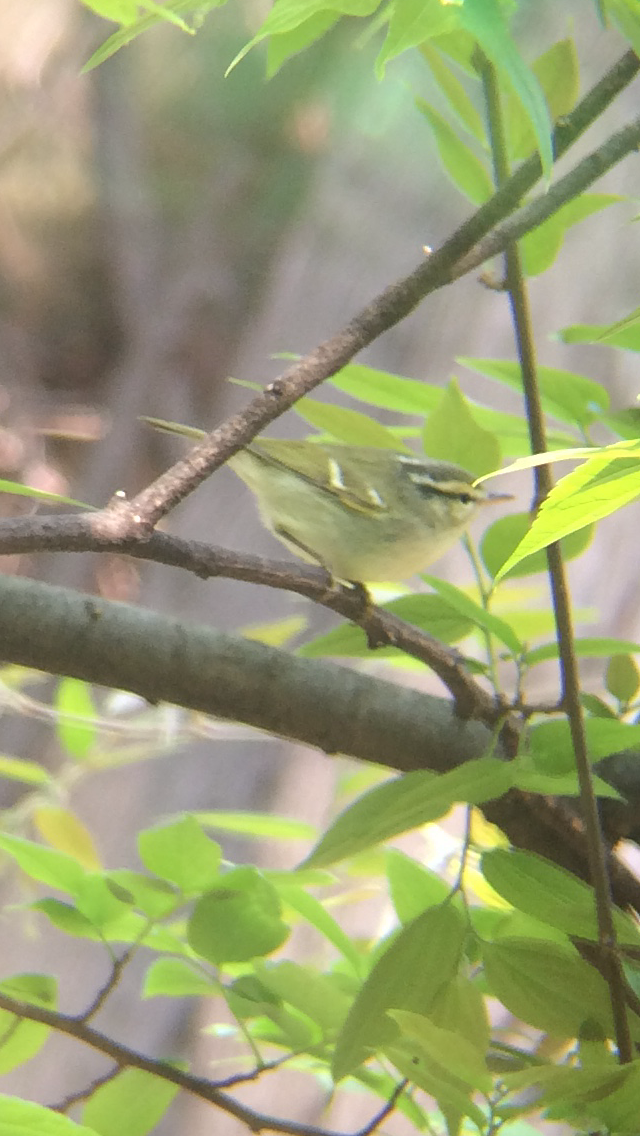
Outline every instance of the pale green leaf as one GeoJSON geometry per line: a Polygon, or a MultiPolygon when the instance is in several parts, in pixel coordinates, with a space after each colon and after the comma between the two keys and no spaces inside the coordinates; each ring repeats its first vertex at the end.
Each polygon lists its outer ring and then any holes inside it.
{"type": "Polygon", "coordinates": [[[151,872],[175,885],[187,893],[197,893],[215,884],[220,878],[221,851],[219,846],[206,835],[194,817],[188,814],[178,820],[141,832],[138,837],[138,850],[141,860],[151,872]]]}
{"type": "MultiPolygon", "coordinates": [[[[515,513],[497,519],[483,534],[480,544],[480,551],[485,566],[490,575],[496,577],[530,529],[531,517],[529,513],[515,513]]],[[[561,540],[562,557],[565,562],[579,557],[589,546],[593,538],[595,530],[593,526],[586,526],[561,540]]],[[[544,551],[539,551],[521,561],[501,577],[515,578],[547,571],[547,560],[544,551]]]]}
{"type": "Polygon", "coordinates": [[[427,910],[400,931],[374,965],[353,1003],[335,1047],[331,1069],[336,1081],[353,1072],[372,1051],[395,1040],[399,1029],[387,1014],[390,1009],[405,1009],[427,1014],[438,992],[456,974],[466,932],[466,922],[454,905],[449,903],[427,910]]]}
{"type": "Polygon", "coordinates": [[[478,627],[483,629],[501,641],[514,656],[519,656],[523,650],[524,646],[509,624],[502,619],[473,601],[466,593],[452,584],[439,578],[423,574],[422,579],[426,582],[453,607],[462,615],[468,617],[478,627]]]}
{"type": "Polygon", "coordinates": [[[513,785],[509,763],[486,757],[474,760],[444,774],[436,774],[426,770],[418,770],[386,782],[370,790],[340,814],[305,861],[305,865],[322,866],[347,858],[375,845],[445,815],[457,801],[476,803],[502,796],[513,785]]]}
{"type": "Polygon", "coordinates": [[[197,812],[191,815],[203,826],[259,839],[270,838],[286,840],[313,840],[317,834],[316,828],[308,823],[288,817],[273,814],[256,812],[239,812],[227,810],[208,810],[197,812]]]}
{"type": "Polygon", "coordinates": [[[306,398],[302,403],[297,403],[295,407],[296,413],[307,422],[330,435],[337,441],[356,445],[371,446],[396,450],[403,450],[407,449],[388,429],[368,416],[360,412],[306,398]]]}
{"type": "Polygon", "coordinates": [[[142,991],[142,998],[162,996],[169,997],[206,997],[220,994],[220,983],[195,968],[193,963],[181,959],[171,958],[160,958],[151,964],[146,973],[142,991]]]}
{"type": "Polygon", "coordinates": [[[37,762],[32,760],[3,755],[0,755],[0,778],[4,777],[10,780],[14,780],[34,785],[40,785],[49,783],[51,779],[50,773],[37,762]]]}
{"type": "Polygon", "coordinates": [[[612,513],[640,496],[640,456],[620,457],[614,452],[611,456],[601,452],[558,481],[542,505],[526,535],[498,573],[496,580],[503,578],[509,570],[527,556],[570,534],[612,513]]]}
{"type": "Polygon", "coordinates": [[[271,953],[283,944],[290,931],[281,919],[281,904],[276,890],[256,868],[240,867],[231,870],[221,877],[219,885],[198,900],[189,921],[187,934],[189,944],[196,953],[216,965],[222,965],[229,962],[242,962],[271,953]]]}
{"type": "Polygon", "coordinates": [[[466,143],[462,141],[447,121],[422,98],[416,98],[417,107],[432,129],[442,165],[455,185],[473,204],[480,205],[490,197],[493,191],[493,182],[482,160],[476,156],[466,143]]]}
{"type": "Polygon", "coordinates": [[[76,1123],[61,1113],[30,1101],[23,1100],[0,1093],[0,1136],[97,1136],[95,1130],[76,1123]]]}
{"type": "Polygon", "coordinates": [[[453,73],[450,66],[445,62],[440,51],[428,41],[420,45],[421,53],[427,62],[441,90],[447,99],[450,106],[461,122],[477,141],[486,144],[486,133],[483,119],[466,92],[461,82],[453,73]]]}
{"type": "Polygon", "coordinates": [[[389,25],[386,38],[377,58],[375,66],[376,75],[380,80],[384,75],[386,63],[408,49],[422,44],[428,39],[448,32],[454,28],[457,22],[455,8],[444,4],[439,0],[395,0],[389,11],[389,25]]]}
{"type": "Polygon", "coordinates": [[[484,475],[498,468],[501,460],[499,441],[496,436],[478,425],[472,408],[462,393],[456,380],[452,379],[442,394],[438,404],[428,417],[423,432],[423,444],[425,453],[434,458],[440,458],[457,463],[477,476],[484,475]]]}
{"type": "Polygon", "coordinates": [[[481,944],[485,976],[490,994],[497,998],[517,1019],[560,1038],[577,1037],[584,1022],[589,1019],[598,1023],[608,1037],[614,1035],[608,987],[596,970],[583,960],[573,946],[545,940],[509,937],[481,944]]]}
{"type": "MultiPolygon", "coordinates": [[[[517,909],[568,934],[596,942],[599,936],[594,894],[593,889],[566,870],[535,854],[515,849],[496,848],[484,853],[481,864],[484,877],[494,890],[517,909]]],[[[622,943],[638,945],[640,941],[638,930],[630,917],[614,908],[614,916],[617,938],[622,943]]]]}
{"type": "Polygon", "coordinates": [[[83,1111],[83,1120],[101,1136],[145,1136],[155,1128],[165,1114],[171,1102],[179,1091],[179,1087],[162,1078],[140,1069],[128,1068],[121,1070],[116,1077],[94,1089],[83,1111]]]}
{"type": "Polygon", "coordinates": [[[534,74],[524,63],[510,34],[503,7],[498,0],[466,0],[458,9],[462,26],[476,39],[482,50],[501,75],[509,80],[531,123],[545,174],[549,176],[553,162],[551,139],[551,124],[547,105],[540,85],[534,74]]]}
{"type": "MultiPolygon", "coordinates": [[[[536,370],[536,375],[541,391],[544,408],[552,416],[583,428],[591,423],[600,411],[609,408],[609,396],[604,387],[588,377],[561,369],[540,365],[536,370]]],[[[520,364],[515,361],[483,358],[459,357],[457,362],[471,369],[503,383],[520,392],[523,390],[520,364]]]]}
{"type": "Polygon", "coordinates": [[[97,715],[89,685],[81,680],[66,676],[58,682],[54,699],[54,708],[57,713],[56,728],[61,747],[77,760],[82,760],[86,758],[95,744],[97,733],[95,721],[97,715]]]}

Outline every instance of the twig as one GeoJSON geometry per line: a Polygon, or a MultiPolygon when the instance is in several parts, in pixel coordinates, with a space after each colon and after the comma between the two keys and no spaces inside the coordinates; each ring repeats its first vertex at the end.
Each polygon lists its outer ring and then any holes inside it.
{"type": "Polygon", "coordinates": [[[88,1025],[78,1018],[12,999],[0,991],[0,1008],[27,1020],[38,1022],[75,1039],[108,1056],[121,1068],[136,1068],[150,1073],[181,1088],[214,1105],[244,1123],[251,1132],[271,1131],[291,1136],[344,1136],[344,1134],[306,1124],[280,1120],[252,1109],[231,1097],[212,1081],[193,1075],[163,1061],[151,1058],[117,1042],[88,1025]]]}
{"type": "Polygon", "coordinates": [[[73,1106],[90,1098],[99,1088],[113,1080],[121,1071],[121,1066],[117,1063],[105,1074],[95,1079],[83,1089],[69,1095],[57,1104],[50,1104],[48,1107],[53,1111],[63,1113],[67,1113],[73,1106]]]}
{"type": "Polygon", "coordinates": [[[354,1134],[354,1136],[370,1136],[393,1111],[400,1097],[409,1083],[406,1078],[396,1085],[389,1099],[376,1115],[372,1119],[369,1123],[354,1134]]]}

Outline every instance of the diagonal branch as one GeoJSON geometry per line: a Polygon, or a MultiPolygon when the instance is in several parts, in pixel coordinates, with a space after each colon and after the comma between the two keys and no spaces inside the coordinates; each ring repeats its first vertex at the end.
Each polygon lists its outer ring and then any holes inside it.
{"type": "Polygon", "coordinates": [[[242,1122],[252,1132],[272,1131],[289,1136],[345,1136],[316,1126],[277,1119],[242,1104],[208,1079],[190,1074],[169,1063],[149,1057],[115,1041],[78,1018],[31,1004],[18,1001],[0,992],[0,1008],[20,1018],[40,1023],[75,1039],[112,1059],[121,1068],[136,1068],[154,1075],[177,1086],[214,1105],[242,1122]]]}
{"type": "MultiPolygon", "coordinates": [[[[96,530],[104,534],[149,533],[160,519],[261,430],[291,407],[294,403],[347,364],[361,350],[404,318],[429,294],[472,269],[539,224],[637,146],[640,141],[640,121],[619,132],[585,159],[549,191],[514,213],[523,195],[539,178],[542,170],[537,156],[524,163],[519,171],[436,251],[406,277],[386,288],[339,332],[285,372],[257,395],[247,408],[210,433],[183,458],[129,502],[116,497],[109,510],[95,518],[96,530]],[[508,217],[510,221],[495,228],[508,217]]],[[[618,91],[632,78],[640,64],[631,52],[615,67],[615,82],[609,74],[563,122],[554,133],[555,154],[561,154],[600,113],[618,91]]]]}

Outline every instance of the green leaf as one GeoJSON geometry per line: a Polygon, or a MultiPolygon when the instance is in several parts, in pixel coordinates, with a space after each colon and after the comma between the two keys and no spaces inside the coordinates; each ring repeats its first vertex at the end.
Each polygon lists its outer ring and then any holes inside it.
{"type": "Polygon", "coordinates": [[[564,242],[565,234],[569,228],[604,208],[624,200],[620,195],[610,194],[583,193],[569,202],[536,228],[522,237],[520,245],[525,273],[530,276],[538,275],[547,270],[553,263],[564,242]]]}
{"type": "Polygon", "coordinates": [[[477,476],[491,472],[499,467],[501,460],[499,443],[496,436],[480,427],[477,423],[470,405],[461,392],[456,380],[453,379],[441,396],[440,402],[428,417],[423,433],[423,445],[426,454],[433,458],[440,458],[457,463],[477,476]]]}
{"type": "Polygon", "coordinates": [[[51,780],[51,774],[36,761],[4,755],[0,755],[0,778],[18,781],[34,785],[48,784],[51,780]]]}
{"type": "MultiPolygon", "coordinates": [[[[584,637],[573,640],[573,649],[578,657],[607,657],[615,653],[625,652],[634,653],[640,653],[640,644],[628,640],[609,637],[584,637]]],[[[557,642],[542,645],[529,651],[525,656],[525,662],[529,667],[558,657],[558,649],[557,642]]]]}
{"type": "Polygon", "coordinates": [[[24,496],[32,499],[55,504],[70,505],[85,509],[93,510],[93,506],[57,494],[34,488],[18,483],[4,479],[0,479],[0,493],[5,493],[12,495],[24,496]]]}
{"type": "MultiPolygon", "coordinates": [[[[442,387],[380,371],[362,365],[350,364],[328,381],[337,389],[356,399],[384,409],[422,417],[437,407],[442,397],[442,387]]],[[[471,408],[474,419],[484,429],[499,436],[505,451],[510,454],[528,454],[530,450],[529,434],[525,420],[519,416],[489,409],[467,399],[467,403],[471,408]]],[[[564,448],[575,440],[571,435],[550,430],[548,440],[550,448],[564,448]]],[[[304,399],[297,406],[303,405],[308,401],[304,399]]]]}
{"type": "MultiPolygon", "coordinates": [[[[443,643],[455,642],[467,636],[473,629],[473,623],[461,615],[438,596],[426,594],[406,595],[383,605],[384,609],[433,636],[443,643]]],[[[394,647],[376,648],[374,657],[365,634],[361,628],[351,623],[345,622],[327,633],[317,637],[298,649],[296,653],[302,657],[359,657],[380,659],[402,657],[402,652],[394,647]]]]}
{"type": "Polygon", "coordinates": [[[296,412],[301,418],[317,428],[324,431],[338,441],[356,445],[371,446],[395,450],[409,450],[388,429],[368,416],[356,411],[323,403],[310,398],[297,403],[295,407],[296,412]]]}
{"type": "Polygon", "coordinates": [[[173,911],[182,899],[167,881],[126,869],[120,869],[109,872],[106,876],[107,884],[127,893],[131,896],[131,903],[152,920],[162,918],[173,911]]]}
{"type": "Polygon", "coordinates": [[[116,1077],[94,1090],[84,1109],[83,1118],[100,1136],[145,1136],[159,1123],[179,1090],[180,1087],[140,1069],[128,1068],[120,1071],[116,1077]]]}
{"type": "Polygon", "coordinates": [[[490,994],[498,999],[515,1017],[528,1024],[562,1038],[577,1037],[584,1022],[592,1018],[602,1029],[607,1037],[613,1036],[613,1025],[607,985],[597,972],[583,960],[572,945],[538,939],[503,938],[495,941],[482,943],[484,970],[490,994]]]}
{"type": "Polygon", "coordinates": [[[381,408],[407,414],[422,416],[436,407],[442,396],[442,387],[375,369],[359,364],[349,364],[328,380],[335,388],[355,398],[381,408]]]}
{"type": "Polygon", "coordinates": [[[96,927],[75,907],[54,898],[46,898],[35,902],[31,905],[33,910],[38,911],[45,915],[54,926],[66,934],[80,938],[84,938],[94,941],[99,937],[96,927]]]}
{"type": "MultiPolygon", "coordinates": [[[[530,529],[531,518],[529,513],[514,513],[497,519],[483,534],[480,544],[480,550],[484,565],[491,576],[496,577],[530,529]]],[[[564,561],[569,561],[578,557],[589,547],[594,535],[594,526],[588,525],[561,540],[561,549],[564,561]]],[[[516,563],[513,568],[501,575],[501,579],[521,577],[547,571],[547,556],[542,550],[516,563]]]]}
{"type": "Polygon", "coordinates": [[[54,699],[54,708],[57,714],[56,727],[59,740],[62,747],[71,756],[79,760],[85,759],[94,745],[97,734],[95,720],[97,715],[89,684],[77,679],[68,677],[59,681],[54,699]]]}
{"type": "MultiPolygon", "coordinates": [[[[542,395],[543,406],[546,412],[560,420],[584,428],[592,423],[600,410],[607,410],[609,403],[609,396],[602,385],[587,377],[558,368],[538,366],[536,372],[542,395]]],[[[472,370],[504,383],[519,392],[523,390],[520,364],[514,361],[483,358],[474,358],[463,356],[456,361],[472,370]]]]}
{"type": "Polygon", "coordinates": [[[220,983],[197,970],[193,964],[185,960],[172,958],[161,958],[152,963],[147,970],[142,991],[142,997],[147,998],[159,996],[174,997],[195,997],[220,995],[220,983]]]}
{"type": "Polygon", "coordinates": [[[220,877],[221,851],[219,845],[206,836],[193,816],[186,815],[176,821],[141,832],[138,838],[138,850],[141,860],[150,871],[174,884],[187,894],[194,894],[211,887],[220,877]]]}
{"type": "Polygon", "coordinates": [[[434,872],[420,864],[413,858],[396,849],[387,851],[386,858],[387,877],[392,902],[399,920],[405,925],[429,907],[443,903],[450,891],[449,885],[434,872]]]}
{"type": "Polygon", "coordinates": [[[335,11],[341,15],[363,17],[371,15],[379,5],[379,0],[275,0],[266,18],[255,35],[233,59],[225,74],[227,76],[249,52],[255,46],[267,37],[292,32],[320,13],[331,11],[335,11]]]}
{"type": "Polygon", "coordinates": [[[558,332],[558,338],[565,343],[591,343],[622,348],[634,351],[640,351],[640,306],[624,317],[609,324],[589,325],[580,324],[567,327],[558,332]]]}
{"type": "MultiPolygon", "coordinates": [[[[572,796],[576,797],[580,795],[580,786],[576,770],[560,773],[544,772],[538,769],[526,759],[520,758],[513,765],[513,778],[514,788],[519,788],[526,792],[556,797],[563,796],[572,796]]],[[[592,779],[594,791],[597,796],[617,800],[622,799],[619,793],[610,785],[597,776],[593,775],[592,779]]]]}
{"type": "MultiPolygon", "coordinates": [[[[2,1010],[0,1014],[0,1074],[7,1073],[29,1061],[42,1047],[50,1032],[50,1027],[25,1019],[21,1020],[8,1011],[2,1010]]],[[[0,991],[19,1002],[24,1002],[47,1008],[55,1008],[57,999],[57,981],[49,975],[26,974],[13,976],[0,983],[0,991]]],[[[0,1134],[4,1116],[0,1110],[0,1134]]]]}
{"type": "Polygon", "coordinates": [[[97,1136],[96,1132],[83,1125],[79,1125],[60,1113],[35,1103],[0,1094],[0,1136],[97,1136]]]}
{"type": "Polygon", "coordinates": [[[266,74],[269,79],[276,75],[284,62],[318,40],[337,23],[340,17],[339,12],[327,11],[320,11],[310,18],[304,21],[291,31],[271,36],[268,41],[266,74]]]}
{"type": "Polygon", "coordinates": [[[336,920],[330,914],[325,906],[309,892],[300,886],[296,886],[292,876],[290,883],[280,886],[279,893],[283,902],[305,920],[330,942],[349,964],[356,974],[360,974],[364,965],[361,953],[336,920]]]}
{"type": "MultiPolygon", "coordinates": [[[[534,62],[531,69],[541,86],[552,120],[555,121],[571,111],[579,95],[579,67],[574,42],[568,38],[556,42],[534,62]]],[[[512,96],[507,103],[506,112],[508,124],[509,152],[512,158],[516,160],[528,157],[535,148],[535,138],[529,121],[512,96]]]]}
{"type": "Polygon", "coordinates": [[[204,827],[210,827],[220,831],[231,832],[244,836],[262,840],[268,838],[297,841],[302,840],[313,840],[317,834],[316,826],[285,816],[256,812],[237,812],[229,810],[208,810],[193,813],[193,818],[204,827]]]}
{"type": "Polygon", "coordinates": [[[351,856],[402,833],[437,819],[446,814],[457,800],[476,804],[502,796],[511,787],[512,779],[509,764],[494,758],[487,757],[471,761],[444,774],[436,774],[426,770],[418,770],[386,782],[370,790],[339,815],[304,862],[305,866],[325,866],[351,856]]]}
{"type": "Polygon", "coordinates": [[[388,33],[375,64],[376,77],[383,79],[386,63],[406,50],[424,43],[428,39],[448,32],[455,28],[457,20],[455,11],[442,4],[441,0],[396,0],[389,10],[390,15],[388,33]]]}
{"type": "Polygon", "coordinates": [[[612,18],[619,29],[628,40],[636,53],[640,53],[640,13],[637,0],[606,0],[606,13],[612,18]]]}
{"type": "Polygon", "coordinates": [[[600,453],[558,481],[544,502],[526,535],[497,575],[496,580],[502,579],[510,569],[530,554],[593,522],[599,520],[640,496],[640,457],[618,457],[600,453]]]}
{"type": "Polygon", "coordinates": [[[640,687],[640,674],[637,664],[630,654],[617,654],[610,659],[606,672],[605,681],[606,689],[621,703],[625,705],[632,701],[640,687]]]}
{"type": "Polygon", "coordinates": [[[422,98],[418,97],[415,102],[418,109],[429,124],[433,132],[441,162],[454,184],[472,204],[480,205],[490,197],[493,191],[493,183],[485,165],[459,137],[448,122],[422,98]]]}
{"type": "Polygon", "coordinates": [[[52,805],[39,805],[33,811],[33,820],[36,831],[50,845],[62,852],[68,854],[90,871],[102,868],[92,835],[82,821],[69,809],[52,805]]]}
{"type": "Polygon", "coordinates": [[[442,1066],[434,1062],[418,1040],[402,1037],[384,1047],[384,1055],[392,1062],[403,1078],[435,1100],[447,1124],[447,1132],[459,1134],[463,1118],[468,1116],[477,1130],[481,1132],[486,1128],[486,1116],[471,1100],[471,1091],[465,1083],[442,1066]]]}
{"type": "Polygon", "coordinates": [[[464,1083],[471,1089],[487,1094],[490,1090],[493,1083],[482,1052],[465,1037],[458,1033],[438,1026],[425,1016],[406,1010],[392,1010],[388,1013],[399,1025],[402,1035],[418,1042],[429,1058],[464,1083]]]}
{"type": "Polygon", "coordinates": [[[54,1008],[57,1003],[57,981],[52,975],[29,973],[14,975],[1,981],[0,990],[11,998],[47,1008],[54,1008]]]}
{"type": "Polygon", "coordinates": [[[428,1013],[437,994],[456,974],[466,932],[466,923],[459,911],[450,903],[429,909],[400,931],[376,962],[353,1003],[335,1047],[332,1065],[333,1078],[338,1081],[356,1069],[369,1054],[397,1037],[398,1029],[388,1016],[388,1011],[394,1009],[410,1009],[419,1013],[428,1013]]]}
{"type": "Polygon", "coordinates": [[[462,615],[468,617],[479,627],[493,635],[505,645],[514,656],[521,656],[524,646],[508,623],[476,603],[463,591],[447,581],[423,574],[422,579],[426,582],[453,607],[462,615]]]}
{"type": "MultiPolygon", "coordinates": [[[[558,720],[539,722],[531,728],[529,735],[530,752],[537,767],[548,772],[566,772],[574,767],[573,749],[569,724],[566,719],[558,720]]],[[[590,762],[598,762],[613,753],[636,747],[640,742],[640,726],[632,725],[613,719],[594,717],[585,719],[584,724],[590,762]]]]}
{"type": "Polygon", "coordinates": [[[196,904],[188,925],[188,941],[193,950],[202,957],[217,965],[233,962],[241,962],[272,953],[285,941],[290,931],[281,919],[281,905],[276,889],[255,868],[241,867],[227,872],[221,879],[220,886],[203,896],[196,904]]]}
{"type": "MultiPolygon", "coordinates": [[[[599,937],[594,894],[593,889],[562,868],[535,854],[513,849],[496,848],[484,853],[481,863],[483,875],[492,888],[517,909],[568,934],[596,942],[599,937]]],[[[640,944],[640,936],[631,918],[617,909],[613,910],[617,938],[622,943],[640,944]]]]}
{"type": "Polygon", "coordinates": [[[24,872],[33,879],[73,895],[77,892],[85,876],[84,870],[75,858],[54,849],[50,849],[31,841],[5,833],[0,833],[0,848],[10,855],[24,872]]]}
{"type": "Polygon", "coordinates": [[[486,144],[486,133],[483,120],[458,78],[453,73],[450,67],[444,60],[440,51],[428,41],[420,44],[420,51],[429,66],[440,89],[460,121],[478,142],[486,144]]]}
{"type": "Polygon", "coordinates": [[[430,1018],[435,1024],[457,1033],[471,1042],[476,1050],[485,1055],[490,1042],[491,1030],[485,1000],[477,983],[462,974],[458,974],[437,993],[430,1011],[430,1018]]]}
{"type": "Polygon", "coordinates": [[[540,156],[544,173],[549,176],[553,162],[551,139],[551,125],[547,105],[539,83],[534,74],[523,62],[512,38],[499,0],[466,0],[458,9],[461,24],[476,40],[484,53],[502,75],[509,80],[532,126],[540,156]]]}
{"type": "Polygon", "coordinates": [[[288,960],[275,963],[257,962],[255,966],[256,976],[262,985],[281,1002],[286,1003],[318,1025],[324,1035],[334,1035],[344,1020],[350,1005],[350,997],[341,986],[341,980],[288,960]]]}
{"type": "MultiPolygon", "coordinates": [[[[144,7],[152,10],[131,22],[127,20],[125,26],[108,38],[92,55],[82,69],[81,74],[85,74],[113,55],[121,48],[128,45],[141,34],[162,22],[172,22],[187,34],[194,34],[194,30],[178,15],[180,10],[188,14],[193,12],[195,6],[193,0],[174,0],[170,7],[152,3],[151,0],[146,0],[144,7]]],[[[197,6],[201,18],[211,9],[220,5],[225,0],[203,0],[197,6]]],[[[136,13],[139,7],[136,3],[136,13]]]]}

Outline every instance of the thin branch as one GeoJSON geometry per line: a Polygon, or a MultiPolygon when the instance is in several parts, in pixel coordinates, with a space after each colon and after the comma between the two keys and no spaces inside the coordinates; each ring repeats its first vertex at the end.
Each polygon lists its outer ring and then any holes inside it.
{"type": "Polygon", "coordinates": [[[121,1068],[136,1068],[150,1073],[181,1088],[199,1098],[209,1102],[240,1121],[252,1132],[272,1131],[290,1136],[344,1136],[344,1134],[306,1124],[280,1120],[245,1106],[225,1092],[215,1083],[205,1078],[195,1076],[165,1062],[151,1058],[117,1042],[75,1017],[16,1000],[0,992],[0,1008],[21,1018],[43,1024],[80,1042],[109,1057],[121,1068]]]}
{"type": "MultiPolygon", "coordinates": [[[[633,1059],[634,1053],[625,999],[625,979],[617,946],[611,885],[607,869],[608,854],[602,830],[588,752],[574,642],[572,612],[564,564],[559,543],[554,543],[546,549],[559,651],[562,682],[562,700],[569,722],[580,789],[580,805],[585,828],[591,880],[594,888],[602,968],[608,983],[620,1063],[628,1063],[633,1059]]],[[[514,239],[505,249],[506,285],[511,307],[532,449],[533,454],[547,451],[546,428],[539,387],[534,337],[527,291],[519,249],[514,239]]],[[[485,60],[482,70],[496,180],[499,185],[506,181],[508,174],[507,148],[500,93],[493,65],[485,60]]],[[[535,509],[548,495],[553,485],[550,465],[536,467],[535,509]]],[[[625,131],[600,148],[600,159],[615,140],[625,131]]],[[[640,119],[636,127],[640,142],[640,119]]]]}
{"type": "Polygon", "coordinates": [[[105,983],[97,992],[94,998],[86,1010],[80,1016],[80,1020],[86,1022],[96,1015],[118,984],[125,967],[129,962],[140,945],[140,941],[146,934],[153,922],[149,921],[142,935],[138,936],[137,940],[129,946],[120,958],[113,959],[111,973],[105,983]]]}
{"type": "Polygon", "coordinates": [[[369,1123],[354,1134],[354,1136],[370,1136],[384,1121],[395,1109],[397,1102],[409,1083],[406,1078],[396,1085],[389,1099],[376,1115],[372,1119],[369,1123]]]}
{"type": "Polygon", "coordinates": [[[61,1101],[47,1106],[53,1111],[64,1113],[68,1112],[74,1106],[88,1099],[100,1088],[104,1085],[110,1083],[121,1071],[121,1066],[117,1063],[103,1075],[95,1079],[83,1089],[67,1096],[61,1101]]]}
{"type": "MultiPolygon", "coordinates": [[[[542,174],[539,158],[535,156],[437,250],[406,277],[386,288],[339,332],[264,388],[245,409],[209,434],[185,456],[129,502],[121,497],[114,498],[108,510],[93,517],[97,532],[107,535],[149,534],[157,522],[253,437],[302,397],[347,364],[361,350],[404,318],[430,293],[466,273],[539,224],[639,144],[640,122],[621,131],[581,163],[549,191],[514,214],[520,199],[542,174]],[[508,223],[496,228],[508,216],[508,223]]],[[[562,154],[636,72],[639,62],[630,52],[562,124],[554,135],[555,153],[562,154]]]]}

